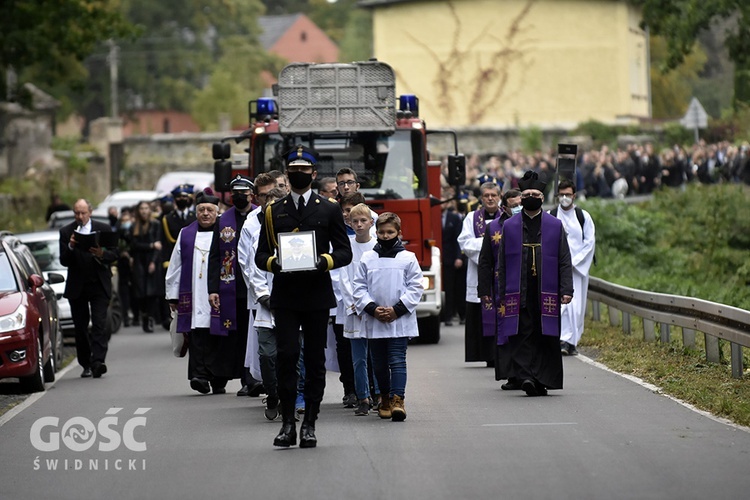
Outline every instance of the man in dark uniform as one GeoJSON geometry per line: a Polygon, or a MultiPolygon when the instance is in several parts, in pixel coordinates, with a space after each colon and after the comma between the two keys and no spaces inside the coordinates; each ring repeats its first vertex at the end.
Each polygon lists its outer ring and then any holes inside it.
{"type": "Polygon", "coordinates": [[[296,444],[297,437],[294,414],[297,376],[297,365],[300,349],[300,326],[304,337],[305,391],[305,415],[300,431],[300,447],[316,447],[315,425],[325,387],[325,351],[329,310],[336,305],[329,270],[350,264],[352,253],[341,210],[337,203],[311,192],[311,185],[316,176],[317,153],[301,145],[286,153],[287,171],[292,191],[286,197],[267,206],[254,262],[258,267],[275,273],[270,301],[270,307],[274,314],[277,334],[277,362],[279,393],[282,407],[283,426],[273,442],[275,446],[288,447],[296,444]],[[278,234],[314,230],[318,258],[315,271],[283,272],[277,254],[278,234]]]}
{"type": "Polygon", "coordinates": [[[76,239],[76,235],[85,235],[98,232],[111,232],[110,225],[91,219],[91,206],[87,200],[80,199],[73,205],[75,221],[60,229],[60,263],[69,269],[64,295],[69,301],[75,329],[76,348],[78,362],[84,369],[81,376],[98,378],[108,371],[105,362],[108,346],[109,336],[105,329],[107,312],[112,291],[111,281],[112,277],[110,266],[116,261],[118,254],[115,246],[108,248],[93,246],[84,250],[76,239]],[[89,334],[89,319],[92,326],[89,334]]]}
{"type": "MultiPolygon", "coordinates": [[[[239,175],[230,182],[231,197],[233,205],[219,217],[211,247],[208,272],[209,276],[208,287],[209,299],[213,307],[220,311],[215,327],[219,329],[220,341],[218,345],[218,364],[215,375],[226,380],[239,378],[243,384],[237,396],[259,395],[263,384],[251,376],[244,365],[249,323],[249,311],[247,305],[247,287],[238,264],[238,244],[241,230],[249,213],[254,207],[251,203],[253,184],[248,178],[239,175]]],[[[222,392],[218,380],[213,383],[215,391],[222,392]]]]}
{"type": "Polygon", "coordinates": [[[497,295],[503,298],[504,313],[497,334],[497,359],[496,378],[520,381],[520,388],[529,396],[545,396],[548,389],[563,389],[562,357],[559,345],[560,339],[561,305],[571,302],[573,294],[572,263],[566,234],[561,221],[541,209],[546,185],[534,171],[527,171],[518,184],[522,194],[522,212],[504,222],[498,251],[497,266],[497,295]]]}
{"type": "MultiPolygon", "coordinates": [[[[192,206],[192,199],[194,186],[190,184],[181,184],[173,189],[171,193],[173,200],[173,207],[171,211],[164,212],[160,217],[159,223],[160,227],[161,255],[161,259],[163,270],[165,274],[178,236],[182,229],[196,220],[196,216],[192,206]]],[[[164,328],[168,330],[171,316],[169,307],[165,300],[163,300],[159,309],[162,313],[161,321],[164,328]]],[[[164,293],[158,294],[163,297],[164,293]]]]}

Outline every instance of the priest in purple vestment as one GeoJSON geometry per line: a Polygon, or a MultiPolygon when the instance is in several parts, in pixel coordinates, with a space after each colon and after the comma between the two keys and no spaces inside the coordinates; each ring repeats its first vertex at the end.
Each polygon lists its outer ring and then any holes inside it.
{"type": "Polygon", "coordinates": [[[498,351],[497,355],[496,378],[512,381],[529,396],[545,396],[548,389],[563,389],[562,357],[559,346],[560,332],[560,305],[571,302],[573,294],[572,263],[566,235],[560,221],[542,210],[545,185],[534,171],[527,171],[519,183],[524,211],[504,222],[498,257],[497,274],[497,294],[504,299],[504,313],[497,336],[498,351]]]}

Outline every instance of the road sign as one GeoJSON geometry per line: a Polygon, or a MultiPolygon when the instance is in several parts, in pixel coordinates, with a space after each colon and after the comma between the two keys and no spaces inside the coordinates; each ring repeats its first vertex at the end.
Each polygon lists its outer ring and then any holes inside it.
{"type": "Polygon", "coordinates": [[[693,129],[698,128],[703,129],[707,128],[708,120],[708,115],[707,113],[697,98],[693,97],[686,113],[680,122],[685,128],[691,128],[693,129]]]}

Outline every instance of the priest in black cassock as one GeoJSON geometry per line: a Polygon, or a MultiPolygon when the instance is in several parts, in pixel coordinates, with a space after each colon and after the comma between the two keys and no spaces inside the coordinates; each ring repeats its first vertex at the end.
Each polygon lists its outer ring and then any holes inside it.
{"type": "Polygon", "coordinates": [[[528,396],[545,396],[548,389],[563,389],[562,357],[559,346],[560,332],[560,305],[571,302],[573,294],[572,265],[566,234],[560,221],[542,210],[546,185],[534,171],[527,171],[519,182],[523,209],[520,215],[512,217],[504,223],[498,258],[497,287],[498,295],[504,298],[504,311],[497,337],[498,350],[497,355],[496,378],[515,380],[528,396]]]}

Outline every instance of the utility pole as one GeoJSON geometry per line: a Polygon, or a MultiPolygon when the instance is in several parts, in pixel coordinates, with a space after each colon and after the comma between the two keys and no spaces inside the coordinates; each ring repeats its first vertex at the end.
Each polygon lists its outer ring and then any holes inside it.
{"type": "Polygon", "coordinates": [[[111,38],[108,42],[109,48],[109,54],[107,59],[110,69],[110,87],[111,109],[111,118],[119,118],[118,99],[118,75],[119,53],[119,48],[111,38]]]}

